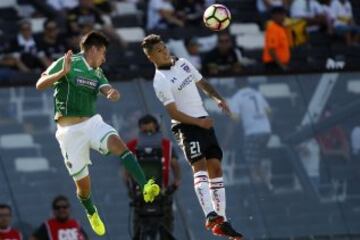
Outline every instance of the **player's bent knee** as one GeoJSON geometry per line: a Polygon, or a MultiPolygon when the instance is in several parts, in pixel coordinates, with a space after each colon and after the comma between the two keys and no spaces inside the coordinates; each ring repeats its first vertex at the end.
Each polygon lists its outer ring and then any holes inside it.
{"type": "Polygon", "coordinates": [[[108,139],[108,148],[111,153],[115,155],[120,155],[127,150],[127,148],[125,144],[120,138],[119,136],[115,135],[110,135],[108,139]]]}

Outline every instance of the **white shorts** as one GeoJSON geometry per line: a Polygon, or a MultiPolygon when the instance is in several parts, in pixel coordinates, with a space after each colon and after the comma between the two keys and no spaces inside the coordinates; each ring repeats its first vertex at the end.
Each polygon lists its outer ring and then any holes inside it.
{"type": "Polygon", "coordinates": [[[75,179],[77,179],[78,175],[83,175],[85,169],[87,172],[87,166],[91,164],[90,155],[90,148],[94,149],[102,154],[108,154],[109,152],[107,145],[107,140],[110,135],[118,135],[117,131],[111,126],[105,123],[100,115],[98,114],[85,121],[78,124],[63,127],[58,125],[58,128],[56,132],[56,137],[59,143],[64,161],[70,175],[75,179]]]}

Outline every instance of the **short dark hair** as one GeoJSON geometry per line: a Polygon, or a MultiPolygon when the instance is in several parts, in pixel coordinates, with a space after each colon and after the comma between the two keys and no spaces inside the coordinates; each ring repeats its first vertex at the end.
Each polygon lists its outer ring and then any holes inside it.
{"type": "Polygon", "coordinates": [[[157,120],[155,116],[154,118],[154,116],[150,114],[147,114],[143,116],[138,120],[138,126],[140,126],[144,124],[155,123],[157,125],[158,125],[158,121],[157,120]]]}
{"type": "Polygon", "coordinates": [[[21,28],[26,25],[30,26],[32,29],[32,25],[30,21],[31,20],[25,19],[23,19],[19,21],[18,24],[20,28],[21,28]]]}
{"type": "Polygon", "coordinates": [[[101,33],[96,31],[92,31],[87,34],[83,36],[80,42],[80,49],[85,51],[89,49],[93,46],[98,47],[96,48],[104,47],[108,47],[109,43],[109,40],[101,33]]]}
{"type": "Polygon", "coordinates": [[[281,14],[286,14],[286,9],[284,7],[280,6],[274,6],[276,7],[272,7],[270,10],[270,15],[281,14]]]}
{"type": "Polygon", "coordinates": [[[51,18],[49,18],[45,20],[43,24],[43,29],[47,29],[46,28],[48,25],[49,24],[53,22],[57,25],[57,21],[56,23],[55,19],[51,18]]]}
{"type": "Polygon", "coordinates": [[[154,116],[150,114],[147,114],[143,116],[138,120],[138,127],[141,127],[143,125],[153,123],[155,124],[156,131],[159,131],[159,127],[160,128],[158,120],[154,116]]]}
{"type": "Polygon", "coordinates": [[[146,50],[149,51],[151,51],[155,45],[161,42],[162,40],[160,36],[155,34],[151,34],[147,36],[142,40],[141,47],[146,50]]]}
{"type": "Polygon", "coordinates": [[[5,204],[0,203],[0,209],[8,209],[10,212],[11,215],[12,211],[12,210],[10,206],[11,205],[5,204]]]}
{"type": "Polygon", "coordinates": [[[55,209],[56,209],[56,207],[58,203],[58,202],[63,201],[69,204],[70,204],[68,198],[66,196],[62,195],[59,195],[55,197],[52,202],[52,208],[55,209]]]}
{"type": "Polygon", "coordinates": [[[227,30],[223,30],[225,31],[220,31],[217,33],[218,37],[223,36],[227,36],[232,37],[231,33],[227,30]]]}
{"type": "Polygon", "coordinates": [[[192,37],[190,38],[186,38],[184,41],[184,45],[187,47],[191,45],[199,45],[199,43],[196,37],[192,37]]]}

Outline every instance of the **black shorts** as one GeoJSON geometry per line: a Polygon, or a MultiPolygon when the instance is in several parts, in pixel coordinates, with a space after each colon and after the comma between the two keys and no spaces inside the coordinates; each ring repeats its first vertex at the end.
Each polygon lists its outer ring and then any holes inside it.
{"type": "Polygon", "coordinates": [[[258,133],[260,134],[255,134],[249,135],[244,137],[243,148],[244,157],[246,161],[250,164],[255,164],[260,162],[263,157],[264,151],[270,138],[270,133],[258,133]]]}
{"type": "Polygon", "coordinates": [[[188,161],[192,164],[197,161],[204,158],[209,159],[215,158],[221,161],[223,154],[221,149],[218,143],[215,132],[213,128],[209,129],[205,129],[197,126],[185,124],[178,124],[174,126],[173,125],[172,130],[179,145],[182,149],[188,161]]]}

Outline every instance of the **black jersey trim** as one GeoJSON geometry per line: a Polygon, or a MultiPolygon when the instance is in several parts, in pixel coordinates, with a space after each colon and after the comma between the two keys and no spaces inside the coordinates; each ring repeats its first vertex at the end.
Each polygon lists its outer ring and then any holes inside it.
{"type": "Polygon", "coordinates": [[[174,56],[172,58],[172,63],[167,65],[158,66],[157,69],[160,70],[170,70],[172,66],[176,65],[175,64],[179,59],[178,57],[174,56]]]}

